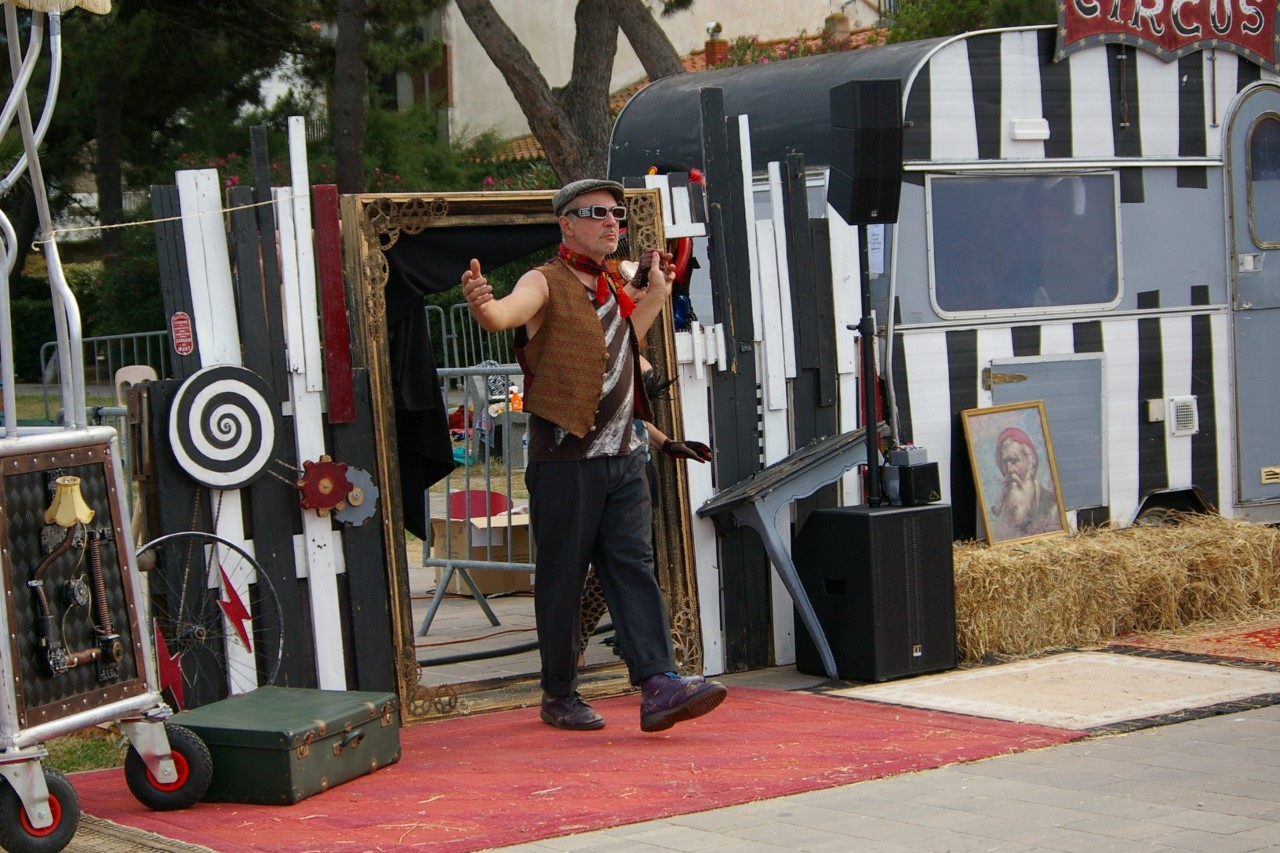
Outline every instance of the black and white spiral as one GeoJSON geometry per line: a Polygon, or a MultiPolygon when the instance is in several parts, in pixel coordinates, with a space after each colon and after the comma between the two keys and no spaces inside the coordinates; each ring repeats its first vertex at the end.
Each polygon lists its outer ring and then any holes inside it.
{"type": "Polygon", "coordinates": [[[279,406],[272,390],[262,378],[245,367],[218,365],[199,370],[185,381],[176,395],[170,412],[169,429],[171,447],[180,466],[195,480],[205,486],[224,490],[241,488],[256,480],[264,471],[274,455],[278,430],[279,406]]]}

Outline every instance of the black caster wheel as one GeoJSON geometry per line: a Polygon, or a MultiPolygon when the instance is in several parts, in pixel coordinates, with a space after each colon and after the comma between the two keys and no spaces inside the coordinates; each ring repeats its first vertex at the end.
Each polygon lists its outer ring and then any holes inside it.
{"type": "Polygon", "coordinates": [[[126,755],[124,768],[127,785],[136,799],[149,808],[156,811],[180,810],[192,806],[204,796],[212,779],[212,758],[207,746],[194,732],[180,725],[166,724],[165,728],[178,778],[170,783],[161,783],[154,777],[137,751],[131,747],[126,755]]]}
{"type": "Polygon", "coordinates": [[[68,778],[57,770],[44,768],[43,772],[48,792],[52,822],[49,826],[38,828],[34,826],[17,793],[7,781],[0,780],[0,846],[10,853],[55,853],[62,850],[69,844],[77,830],[80,816],[80,807],[78,797],[68,778]]]}

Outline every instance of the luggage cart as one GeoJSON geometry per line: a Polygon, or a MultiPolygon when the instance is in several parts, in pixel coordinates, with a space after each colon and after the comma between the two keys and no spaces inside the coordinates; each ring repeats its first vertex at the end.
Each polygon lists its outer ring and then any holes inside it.
{"type": "MultiPolygon", "coordinates": [[[[108,11],[110,0],[2,0],[14,84],[0,116],[0,136],[18,119],[25,153],[0,186],[2,196],[25,170],[35,195],[40,231],[37,237],[46,255],[58,343],[64,423],[55,427],[21,428],[17,425],[10,309],[7,286],[0,287],[0,360],[3,366],[3,432],[0,436],[0,712],[0,846],[14,853],[61,851],[73,838],[80,818],[78,798],[66,775],[42,765],[47,740],[99,725],[117,728],[131,744],[125,759],[125,780],[137,800],[156,810],[186,808],[204,796],[213,772],[208,747],[191,731],[165,723],[173,713],[157,688],[157,665],[147,627],[145,599],[132,541],[116,430],[87,424],[79,312],[61,267],[37,151],[56,99],[61,62],[60,10],[73,4],[98,13],[108,11]],[[33,125],[25,91],[47,37],[50,57],[48,95],[38,124],[33,125]],[[25,52],[17,9],[31,13],[25,52]]],[[[0,213],[0,254],[6,279],[14,265],[15,232],[0,213]]]]}

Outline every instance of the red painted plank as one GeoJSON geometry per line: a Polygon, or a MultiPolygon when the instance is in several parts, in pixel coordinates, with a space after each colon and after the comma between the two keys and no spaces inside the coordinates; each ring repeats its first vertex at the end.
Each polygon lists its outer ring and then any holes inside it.
{"type": "Polygon", "coordinates": [[[326,387],[328,391],[328,418],[330,423],[349,423],[355,420],[350,337],[341,254],[341,240],[337,189],[335,185],[315,185],[313,189],[313,214],[316,239],[316,254],[322,310],[323,337],[325,348],[326,387]]]}

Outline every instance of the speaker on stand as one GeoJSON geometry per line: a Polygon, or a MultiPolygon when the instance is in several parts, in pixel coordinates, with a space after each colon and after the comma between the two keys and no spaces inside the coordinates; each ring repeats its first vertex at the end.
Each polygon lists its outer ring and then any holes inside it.
{"type": "Polygon", "coordinates": [[[901,191],[903,131],[899,80],[864,80],[845,83],[830,89],[831,121],[831,159],[827,201],[849,225],[862,225],[897,222],[901,191]]]}
{"type": "MultiPolygon", "coordinates": [[[[855,681],[876,682],[956,668],[957,660],[953,552],[950,505],[936,503],[919,507],[863,506],[814,510],[794,542],[793,563],[832,650],[839,677],[855,681]]],[[[813,641],[799,619],[796,623],[796,668],[802,673],[826,675],[813,641]]]]}

